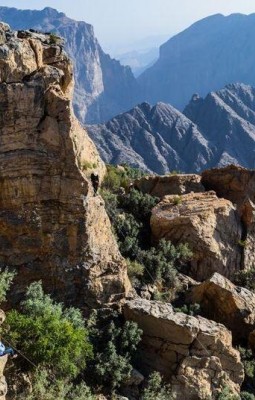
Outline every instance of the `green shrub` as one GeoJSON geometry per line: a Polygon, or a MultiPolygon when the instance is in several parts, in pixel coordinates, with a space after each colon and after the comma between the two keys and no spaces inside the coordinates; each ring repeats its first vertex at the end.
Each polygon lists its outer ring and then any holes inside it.
{"type": "Polygon", "coordinates": [[[235,276],[235,284],[246,288],[252,291],[254,291],[255,289],[255,268],[254,266],[247,270],[242,270],[237,272],[235,276]]]}
{"type": "Polygon", "coordinates": [[[94,345],[94,351],[95,355],[94,359],[90,364],[88,369],[92,375],[92,381],[97,383],[99,385],[105,385],[111,392],[120,386],[123,381],[129,377],[132,370],[132,361],[136,353],[137,346],[141,339],[142,332],[134,322],[128,322],[122,323],[117,316],[113,316],[99,317],[97,313],[94,313],[88,323],[91,340],[94,345]]]}
{"type": "Polygon", "coordinates": [[[180,196],[175,196],[173,200],[173,204],[176,205],[180,205],[182,202],[182,197],[180,196]]]}
{"type": "Polygon", "coordinates": [[[61,40],[61,38],[54,33],[50,33],[50,39],[49,37],[50,44],[55,45],[53,44],[58,44],[61,40]]]}
{"type": "Polygon", "coordinates": [[[15,272],[12,272],[8,270],[8,268],[4,269],[0,269],[0,303],[6,301],[6,295],[8,291],[15,276],[15,272]]]}
{"type": "Polygon", "coordinates": [[[38,369],[34,374],[32,378],[32,391],[29,390],[29,394],[26,390],[23,394],[19,394],[19,400],[62,400],[66,399],[71,400],[96,400],[96,398],[91,392],[90,388],[83,382],[77,385],[69,382],[68,380],[62,379],[57,379],[51,376],[47,370],[43,369],[38,369]]]}
{"type": "Polygon", "coordinates": [[[138,259],[140,260],[142,264],[146,266],[146,270],[149,270],[150,274],[156,281],[161,282],[169,287],[174,287],[176,283],[178,269],[190,259],[192,255],[192,253],[187,245],[173,246],[171,242],[162,238],[156,247],[152,247],[145,251],[140,251],[138,259]]]}
{"type": "Polygon", "coordinates": [[[144,266],[135,260],[133,261],[127,259],[127,263],[128,275],[131,281],[132,282],[138,279],[143,277],[144,271],[144,266]]]}
{"type": "Polygon", "coordinates": [[[217,400],[240,400],[240,397],[232,392],[230,388],[228,386],[224,386],[220,394],[218,395],[217,400]]]}
{"type": "Polygon", "coordinates": [[[201,315],[201,308],[200,304],[194,303],[196,304],[191,304],[189,305],[185,304],[185,305],[179,308],[175,308],[175,312],[180,312],[184,313],[188,315],[194,316],[201,315]]]}
{"type": "Polygon", "coordinates": [[[121,197],[120,202],[120,207],[124,209],[126,213],[131,213],[136,219],[142,221],[146,220],[150,217],[152,208],[159,202],[159,199],[148,194],[144,194],[136,189],[131,189],[129,193],[125,196],[121,197]]]}
{"type": "Polygon", "coordinates": [[[241,397],[241,400],[255,400],[255,396],[252,394],[248,392],[242,392],[240,393],[241,397]]]}
{"type": "Polygon", "coordinates": [[[7,313],[6,323],[4,326],[6,336],[8,331],[8,336],[15,347],[22,350],[23,353],[37,365],[41,365],[57,374],[66,375],[74,378],[78,373],[86,367],[86,362],[92,355],[92,346],[89,342],[88,337],[88,333],[84,326],[83,320],[79,311],[73,308],[69,309],[64,309],[62,304],[58,304],[53,301],[50,296],[43,293],[42,285],[39,281],[30,285],[27,291],[25,300],[21,306],[21,312],[14,310],[7,313]]]}
{"type": "Polygon", "coordinates": [[[163,383],[161,375],[157,372],[155,372],[151,374],[149,378],[147,387],[145,388],[141,397],[141,400],[174,400],[174,396],[172,394],[171,388],[170,386],[163,383]]]}

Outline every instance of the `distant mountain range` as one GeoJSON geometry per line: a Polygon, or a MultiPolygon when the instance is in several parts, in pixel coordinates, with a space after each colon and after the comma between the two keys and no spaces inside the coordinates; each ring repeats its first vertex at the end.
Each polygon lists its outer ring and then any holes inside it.
{"type": "Polygon", "coordinates": [[[255,88],[242,84],[232,84],[219,91],[209,93],[204,99],[195,95],[185,109],[183,114],[168,104],[160,103],[153,107],[147,103],[143,103],[126,113],[120,115],[105,124],[91,126],[87,127],[89,134],[96,144],[103,159],[110,164],[127,163],[133,166],[141,168],[146,171],[163,174],[173,170],[179,170],[183,172],[196,172],[216,166],[223,166],[230,163],[237,164],[250,168],[255,168],[255,88]]]}
{"type": "Polygon", "coordinates": [[[125,67],[105,53],[103,51],[94,35],[93,27],[85,22],[77,22],[65,16],[65,14],[48,7],[41,11],[33,10],[19,10],[14,8],[0,7],[0,20],[7,22],[13,29],[27,29],[32,28],[40,31],[49,32],[55,32],[64,38],[66,42],[65,48],[73,60],[74,64],[75,83],[74,104],[74,109],[77,116],[81,122],[95,123],[96,122],[105,121],[118,113],[126,110],[138,102],[138,85],[129,67],[125,67]]]}
{"type": "Polygon", "coordinates": [[[160,57],[155,64],[140,75],[138,80],[143,99],[153,104],[159,101],[169,103],[181,110],[185,107],[191,97],[195,93],[205,96],[208,92],[218,90],[230,83],[239,82],[255,86],[255,14],[248,15],[234,14],[226,17],[218,14],[206,18],[197,22],[187,29],[172,38],[160,47],[160,57]]]}

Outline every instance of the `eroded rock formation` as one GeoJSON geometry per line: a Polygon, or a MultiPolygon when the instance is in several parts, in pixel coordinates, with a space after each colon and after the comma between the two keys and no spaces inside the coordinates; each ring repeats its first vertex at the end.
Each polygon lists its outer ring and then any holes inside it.
{"type": "Polygon", "coordinates": [[[172,195],[164,197],[162,201],[152,210],[151,223],[151,227],[154,240],[158,241],[163,238],[172,241],[175,245],[181,243],[187,243],[193,252],[193,256],[191,264],[191,272],[195,279],[200,280],[209,278],[213,272],[218,272],[228,277],[233,277],[236,271],[240,269],[241,257],[240,247],[238,243],[241,239],[242,231],[239,217],[233,204],[228,200],[218,198],[213,191],[201,193],[190,193],[185,195],[179,196],[172,195]]]}
{"type": "Polygon", "coordinates": [[[191,293],[191,298],[193,302],[201,305],[201,308],[205,316],[223,324],[232,331],[233,336],[236,341],[243,339],[247,341],[249,334],[255,329],[255,294],[252,292],[244,288],[235,286],[231,281],[217,273],[215,273],[211,278],[200,284],[193,287],[191,293]]]}
{"type": "Polygon", "coordinates": [[[192,192],[204,192],[204,188],[201,182],[201,176],[194,174],[171,174],[169,175],[161,176],[157,176],[149,175],[136,180],[134,183],[134,187],[143,193],[147,193],[153,196],[157,197],[162,198],[166,195],[171,195],[169,194],[178,195],[186,194],[192,192]]]}
{"type": "Polygon", "coordinates": [[[172,383],[177,400],[187,399],[191,400],[200,399],[208,397],[214,399],[225,384],[237,393],[240,389],[244,375],[239,353],[232,346],[232,335],[223,325],[205,319],[201,317],[194,317],[181,313],[175,313],[171,305],[159,302],[137,299],[126,303],[124,307],[125,318],[136,322],[143,331],[142,343],[140,347],[140,353],[144,368],[146,372],[156,369],[162,373],[166,379],[172,383]]]}
{"type": "Polygon", "coordinates": [[[110,225],[101,197],[93,197],[89,179],[86,174],[93,165],[103,177],[105,167],[99,157],[94,145],[74,117],[71,104],[73,80],[71,63],[62,48],[61,43],[50,44],[50,36],[23,31],[19,32],[12,32],[7,25],[1,24],[0,29],[1,44],[0,49],[0,100],[1,104],[0,123],[0,266],[14,267],[18,272],[15,291],[16,298],[32,280],[42,279],[46,289],[66,300],[70,299],[78,304],[108,302],[121,298],[129,287],[125,267],[112,234],[110,225]]]}

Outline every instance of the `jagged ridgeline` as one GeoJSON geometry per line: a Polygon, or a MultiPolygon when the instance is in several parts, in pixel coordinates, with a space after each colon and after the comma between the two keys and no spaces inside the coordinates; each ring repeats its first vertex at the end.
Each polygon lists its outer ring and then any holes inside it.
{"type": "Polygon", "coordinates": [[[130,111],[117,116],[105,124],[87,126],[89,134],[95,143],[104,161],[111,163],[125,163],[143,169],[144,171],[162,174],[175,170],[185,172],[199,172],[205,169],[217,166],[224,166],[232,163],[249,168],[255,168],[255,155],[253,150],[255,146],[255,89],[250,86],[242,84],[232,84],[216,92],[211,92],[204,98],[194,95],[182,114],[169,104],[157,103],[154,107],[144,102],[130,111]]]}

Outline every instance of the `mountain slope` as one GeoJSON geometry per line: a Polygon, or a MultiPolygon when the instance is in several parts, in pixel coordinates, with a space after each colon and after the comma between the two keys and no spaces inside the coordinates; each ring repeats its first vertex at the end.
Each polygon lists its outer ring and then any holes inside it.
{"type": "Polygon", "coordinates": [[[142,103],[130,111],[120,115],[103,125],[95,125],[87,126],[88,133],[95,143],[104,161],[115,164],[122,163],[127,163],[147,171],[151,171],[163,174],[175,169],[183,171],[200,171],[213,156],[207,142],[192,122],[181,113],[169,105],[162,103],[158,103],[153,107],[146,103],[142,103]]]}
{"type": "Polygon", "coordinates": [[[104,125],[87,126],[89,134],[96,144],[103,159],[109,163],[127,163],[151,171],[162,174],[174,170],[180,170],[184,172],[198,172],[205,169],[230,164],[238,164],[248,168],[255,168],[255,89],[250,86],[242,84],[232,84],[219,91],[209,93],[204,99],[195,94],[183,114],[171,106],[160,102],[153,107],[146,103],[141,104],[127,113],[121,114],[104,125]]]}
{"type": "Polygon", "coordinates": [[[118,61],[111,59],[109,55],[105,54],[94,35],[92,26],[84,22],[75,21],[65,16],[66,15],[48,7],[41,11],[33,10],[19,10],[14,8],[0,7],[0,20],[6,22],[15,29],[27,29],[31,28],[46,32],[54,32],[62,36],[66,41],[66,50],[74,62],[75,87],[74,100],[74,106],[75,112],[80,121],[89,123],[102,122],[130,108],[136,103],[137,93],[137,83],[129,67],[123,67],[118,61]]]}
{"type": "Polygon", "coordinates": [[[200,20],[187,29],[172,38],[160,47],[160,56],[157,62],[140,76],[138,81],[141,86],[144,99],[152,103],[159,101],[168,102],[179,109],[183,109],[193,94],[197,92],[204,97],[208,92],[220,89],[231,82],[241,82],[248,84],[255,85],[255,14],[248,15],[234,14],[226,17],[219,14],[200,20]]]}
{"type": "Polygon", "coordinates": [[[203,135],[210,143],[214,143],[214,158],[213,163],[209,166],[222,165],[229,163],[239,164],[245,167],[251,168],[255,168],[255,89],[250,86],[242,84],[232,84],[219,91],[210,93],[203,99],[198,96],[194,96],[189,104],[184,110],[184,114],[196,124],[203,135]]]}

